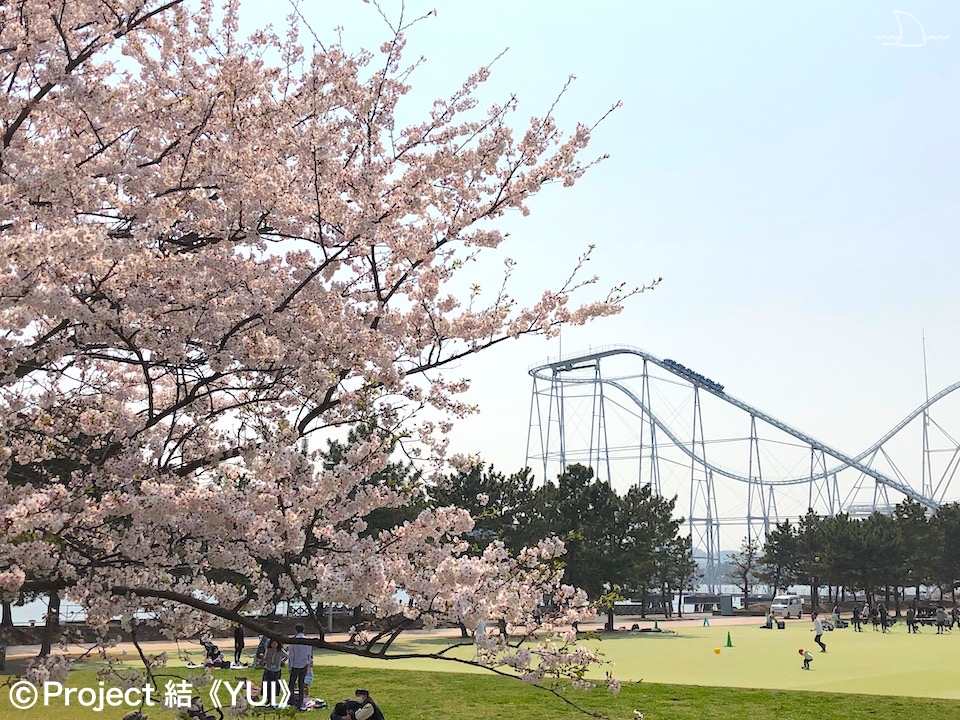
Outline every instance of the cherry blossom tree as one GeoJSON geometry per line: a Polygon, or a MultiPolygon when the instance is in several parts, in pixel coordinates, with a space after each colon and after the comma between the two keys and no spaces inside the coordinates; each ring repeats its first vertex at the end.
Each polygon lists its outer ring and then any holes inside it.
{"type": "MultiPolygon", "coordinates": [[[[549,184],[573,185],[596,160],[582,159],[591,127],[560,131],[551,110],[515,131],[516,98],[482,111],[474,97],[491,72],[483,66],[448,98],[437,100],[410,125],[399,121],[415,113],[403,103],[419,63],[403,59],[410,22],[400,20],[377,52],[354,52],[308,35],[302,21],[292,16],[283,35],[268,29],[241,36],[238,2],[163,0],[24,0],[0,4],[0,248],[0,475],[0,591],[8,598],[22,592],[53,592],[82,605],[93,625],[147,610],[179,637],[233,620],[260,631],[255,613],[269,612],[278,589],[315,614],[321,601],[361,605],[383,619],[381,632],[353,646],[316,638],[317,647],[386,657],[395,637],[416,622],[432,625],[458,619],[471,628],[484,618],[503,617],[530,633],[562,629],[585,613],[580,592],[560,584],[562,543],[552,538],[512,555],[495,542],[479,557],[465,553],[472,518],[459,508],[430,509],[395,527],[366,533],[369,512],[405,503],[409,489],[371,481],[397,451],[439,470],[448,459],[446,435],[452,423],[469,412],[468,381],[447,371],[457,360],[525,335],[544,335],[620,311],[622,300],[640,290],[619,286],[593,300],[581,256],[567,279],[525,307],[510,295],[511,260],[492,295],[471,284],[475,261],[506,247],[496,222],[509,212],[527,213],[528,200],[549,184]],[[362,426],[337,462],[326,462],[321,441],[362,426]],[[548,596],[565,612],[534,623],[532,612],[548,596]]],[[[594,655],[573,645],[570,633],[526,651],[490,643],[476,662],[509,666],[533,682],[552,674],[580,679],[594,655]]]]}

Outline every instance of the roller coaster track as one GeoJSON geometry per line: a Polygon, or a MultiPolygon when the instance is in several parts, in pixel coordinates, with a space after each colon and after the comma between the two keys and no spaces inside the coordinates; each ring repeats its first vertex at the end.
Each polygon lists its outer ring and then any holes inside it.
{"type": "MultiPolygon", "coordinates": [[[[638,348],[623,346],[615,346],[530,367],[529,375],[551,382],[559,372],[573,370],[608,356],[619,355],[633,355],[649,362],[757,418],[841,463],[838,467],[810,476],[763,481],[770,485],[786,485],[806,483],[819,478],[823,478],[847,468],[852,468],[934,511],[938,510],[939,504],[935,499],[926,497],[909,486],[863,463],[864,459],[875,451],[938,400],[960,388],[960,383],[953,384],[935,395],[909,415],[876,443],[855,457],[850,456],[835,448],[727,393],[718,385],[679,370],[675,364],[664,361],[638,348]]],[[[695,454],[685,441],[679,438],[626,386],[614,379],[602,379],[604,384],[617,388],[635,403],[677,447],[695,462],[715,473],[737,481],[750,483],[754,480],[710,463],[695,454]]],[[[564,383],[594,383],[593,379],[565,378],[564,383]]]]}
{"type": "MultiPolygon", "coordinates": [[[[905,427],[913,420],[922,414],[939,400],[960,388],[960,381],[940,391],[907,416],[897,425],[875,443],[854,458],[857,460],[861,460],[877,451],[883,445],[905,427]]],[[[841,466],[837,466],[839,467],[828,470],[826,474],[831,474],[844,468],[841,466]]]]}

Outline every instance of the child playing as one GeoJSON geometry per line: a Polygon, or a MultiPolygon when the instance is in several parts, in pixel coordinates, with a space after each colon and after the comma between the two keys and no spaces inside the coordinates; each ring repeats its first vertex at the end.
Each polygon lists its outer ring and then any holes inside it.
{"type": "Polygon", "coordinates": [[[806,651],[802,648],[798,651],[803,657],[803,665],[802,669],[809,670],[813,657],[810,652],[806,651]]]}

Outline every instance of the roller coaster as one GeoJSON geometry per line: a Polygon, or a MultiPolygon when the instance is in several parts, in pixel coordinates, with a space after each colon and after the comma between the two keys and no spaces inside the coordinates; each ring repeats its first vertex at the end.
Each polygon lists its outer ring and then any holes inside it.
{"type": "Polygon", "coordinates": [[[934,512],[946,500],[960,461],[960,444],[932,414],[960,386],[957,382],[929,398],[871,446],[852,456],[731,395],[723,385],[671,359],[660,359],[636,347],[613,346],[546,361],[528,369],[533,380],[526,463],[548,481],[575,463],[591,466],[597,475],[620,491],[631,485],[648,484],[658,494],[677,498],[677,510],[685,516],[694,547],[704,568],[704,581],[711,586],[720,583],[721,537],[761,538],[774,524],[812,510],[826,516],[844,512],[852,516],[891,511],[898,501],[908,497],[934,512]],[[899,469],[913,464],[913,473],[899,469]]]}

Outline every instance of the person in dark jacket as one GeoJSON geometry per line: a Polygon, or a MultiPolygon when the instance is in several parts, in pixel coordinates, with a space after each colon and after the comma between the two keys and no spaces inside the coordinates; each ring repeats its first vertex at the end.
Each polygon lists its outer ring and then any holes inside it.
{"type": "Polygon", "coordinates": [[[361,706],[353,712],[353,720],[385,720],[384,716],[371,697],[367,689],[359,687],[356,691],[356,700],[361,706]]]}
{"type": "Polygon", "coordinates": [[[241,656],[245,646],[244,628],[238,623],[234,628],[234,648],[235,652],[234,659],[234,665],[241,665],[241,656]]]}
{"type": "Polygon", "coordinates": [[[330,720],[352,720],[354,712],[362,706],[354,699],[347,699],[335,704],[334,708],[330,716],[330,720]]]}
{"type": "Polygon", "coordinates": [[[917,628],[916,613],[914,606],[910,606],[907,610],[906,615],[906,622],[908,634],[914,633],[918,632],[917,628]]]}

